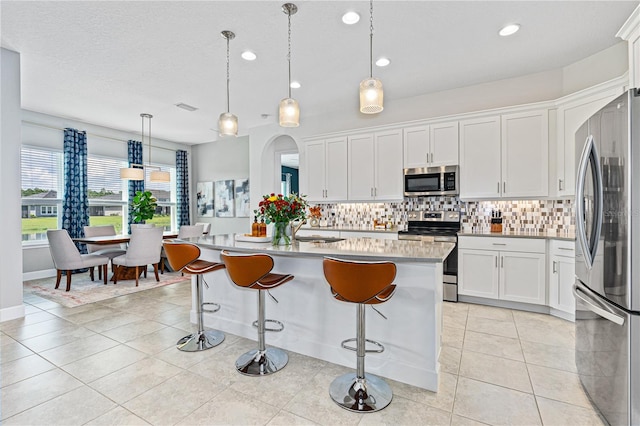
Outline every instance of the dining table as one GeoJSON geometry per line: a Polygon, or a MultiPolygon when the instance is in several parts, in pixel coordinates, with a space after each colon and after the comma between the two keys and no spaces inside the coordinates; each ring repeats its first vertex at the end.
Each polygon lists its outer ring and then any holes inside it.
{"type": "MultiPolygon", "coordinates": [[[[130,234],[115,234],[117,235],[102,236],[84,237],[72,238],[73,241],[77,243],[103,245],[129,243],[131,236],[130,234]]],[[[121,266],[116,269],[110,281],[115,281],[116,275],[118,281],[136,279],[136,268],[121,266]]],[[[178,234],[177,232],[169,231],[163,232],[163,239],[168,239],[177,238],[178,234]]],[[[146,270],[143,269],[139,270],[139,273],[145,272],[145,278],[146,276],[146,270]]]]}

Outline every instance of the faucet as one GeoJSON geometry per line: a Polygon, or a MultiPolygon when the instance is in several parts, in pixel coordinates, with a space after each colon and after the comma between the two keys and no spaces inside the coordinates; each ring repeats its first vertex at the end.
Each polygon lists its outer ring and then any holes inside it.
{"type": "Polygon", "coordinates": [[[293,221],[291,224],[291,237],[292,241],[295,241],[295,237],[297,232],[303,225],[307,223],[306,219],[302,220],[304,221],[299,222],[299,224],[298,225],[294,225],[293,221]]]}

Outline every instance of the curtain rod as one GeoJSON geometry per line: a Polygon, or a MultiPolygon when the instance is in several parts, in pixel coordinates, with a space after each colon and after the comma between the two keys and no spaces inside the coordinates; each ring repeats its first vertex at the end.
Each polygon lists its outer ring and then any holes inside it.
{"type": "MultiPolygon", "coordinates": [[[[41,127],[55,130],[64,131],[64,128],[61,128],[40,123],[30,121],[26,120],[22,120],[22,123],[28,124],[41,127]]],[[[86,132],[88,136],[89,135],[102,138],[124,143],[128,143],[128,140],[124,140],[107,136],[86,132]]],[[[159,146],[153,146],[152,144],[152,148],[157,149],[168,150],[166,151],[176,152],[176,149],[172,149],[159,146]]]]}

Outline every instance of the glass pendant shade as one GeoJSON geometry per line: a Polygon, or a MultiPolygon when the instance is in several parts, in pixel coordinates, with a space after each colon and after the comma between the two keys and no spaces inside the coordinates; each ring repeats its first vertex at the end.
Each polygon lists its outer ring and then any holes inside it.
{"type": "Polygon", "coordinates": [[[140,168],[136,168],[131,167],[127,168],[121,168],[120,171],[120,177],[121,179],[130,180],[144,180],[144,169],[140,168]]]}
{"type": "Polygon", "coordinates": [[[289,98],[285,98],[280,101],[279,108],[279,125],[282,127],[299,127],[299,121],[300,111],[298,103],[295,99],[289,98]]]}
{"type": "Polygon", "coordinates": [[[160,170],[156,171],[151,171],[150,174],[150,182],[170,182],[170,173],[166,171],[163,171],[160,170]]]}
{"type": "Polygon", "coordinates": [[[218,125],[219,132],[220,136],[237,136],[238,130],[238,118],[233,114],[228,112],[220,114],[218,125]]]}
{"type": "Polygon", "coordinates": [[[381,112],[383,109],[383,100],[384,96],[382,83],[379,79],[371,77],[361,81],[360,86],[360,112],[367,114],[375,114],[381,112]]]}

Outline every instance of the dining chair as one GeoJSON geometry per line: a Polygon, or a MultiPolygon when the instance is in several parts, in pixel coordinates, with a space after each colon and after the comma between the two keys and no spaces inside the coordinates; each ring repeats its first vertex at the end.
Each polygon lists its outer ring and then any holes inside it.
{"type": "MultiPolygon", "coordinates": [[[[86,244],[88,254],[93,254],[107,256],[110,260],[116,257],[126,253],[126,248],[121,244],[97,245],[99,244],[86,244]]],[[[104,225],[102,226],[84,226],[84,231],[85,237],[108,236],[112,236],[116,235],[115,227],[112,225],[104,225]]],[[[100,279],[103,271],[99,270],[99,277],[100,279]]],[[[112,266],[112,272],[113,270],[113,264],[112,266]]]]}
{"type": "Polygon", "coordinates": [[[199,223],[195,223],[195,225],[203,225],[203,234],[205,235],[209,234],[211,226],[211,223],[207,223],[197,222],[199,223]]]}
{"type": "MultiPolygon", "coordinates": [[[[197,224],[195,225],[184,225],[180,226],[177,238],[182,239],[203,236],[204,224],[197,224]]],[[[161,253],[161,258],[160,269],[162,274],[164,273],[167,256],[163,246],[161,253]]]]}
{"type": "Polygon", "coordinates": [[[132,231],[128,247],[125,254],[112,259],[112,264],[117,267],[114,274],[114,284],[117,283],[120,268],[125,267],[135,268],[136,287],[139,283],[140,267],[144,267],[145,271],[148,264],[153,264],[156,281],[159,281],[158,268],[160,262],[163,236],[163,228],[159,227],[144,228],[136,227],[132,231]]]}
{"type": "Polygon", "coordinates": [[[55,289],[58,289],[61,279],[62,272],[66,271],[67,280],[66,291],[70,291],[72,272],[73,270],[89,268],[91,280],[94,281],[94,266],[102,266],[104,284],[107,284],[107,266],[109,262],[109,257],[95,254],[81,254],[73,241],[69,235],[67,230],[62,229],[60,230],[47,230],[47,236],[49,243],[49,247],[54,264],[57,271],[57,275],[55,289]]]}

